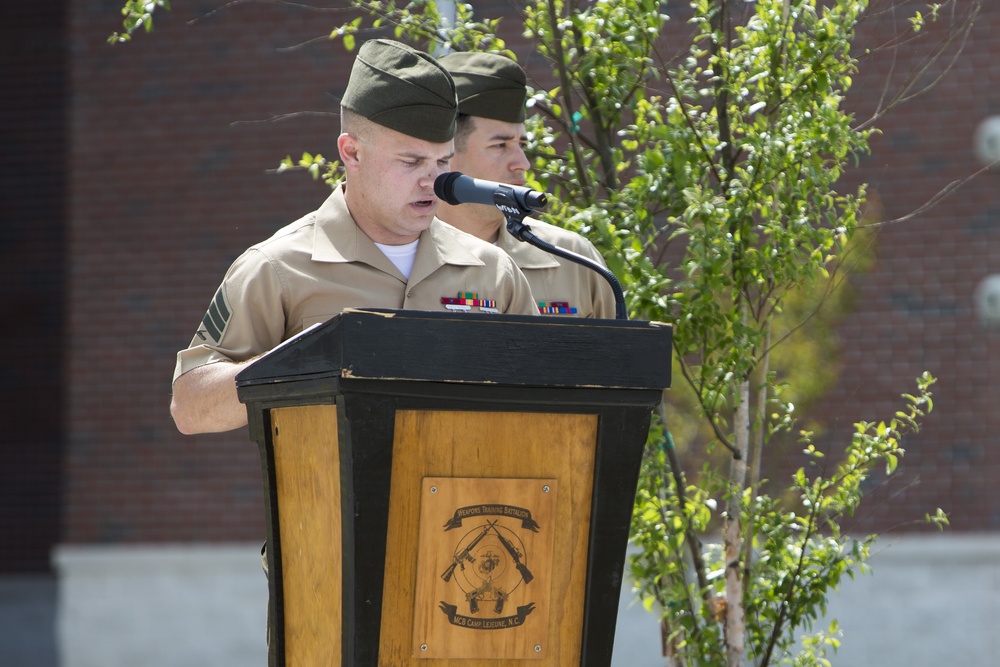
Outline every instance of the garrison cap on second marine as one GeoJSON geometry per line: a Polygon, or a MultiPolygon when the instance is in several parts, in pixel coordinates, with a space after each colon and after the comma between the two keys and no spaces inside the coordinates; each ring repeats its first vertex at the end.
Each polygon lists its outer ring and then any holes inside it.
{"type": "Polygon", "coordinates": [[[364,43],[359,50],[342,101],[342,105],[376,123],[416,138],[436,143],[442,143],[454,138],[457,107],[455,85],[450,75],[430,56],[399,42],[385,39],[373,39],[364,43]]]}
{"type": "Polygon", "coordinates": [[[508,57],[493,53],[455,52],[442,57],[438,60],[454,79],[458,96],[459,112],[466,115],[483,117],[511,123],[522,123],[525,119],[526,78],[523,69],[514,61],[508,57]]]}

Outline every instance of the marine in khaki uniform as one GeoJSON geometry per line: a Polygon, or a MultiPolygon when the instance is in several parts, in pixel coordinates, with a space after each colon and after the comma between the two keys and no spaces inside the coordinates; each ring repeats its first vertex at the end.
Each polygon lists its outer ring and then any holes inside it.
{"type": "Polygon", "coordinates": [[[246,424],[246,413],[236,394],[235,376],[249,362],[310,325],[324,321],[350,307],[369,307],[533,314],[538,313],[526,279],[506,253],[433,217],[438,204],[432,190],[435,177],[449,170],[455,128],[456,96],[452,78],[429,56],[392,40],[370,40],[360,48],[342,102],[342,131],[337,144],[347,175],[321,207],[244,252],[229,269],[189,347],[179,352],[174,374],[171,413],[179,430],[190,433],[232,430],[246,424]]]}
{"type": "MultiPolygon", "coordinates": [[[[456,153],[451,163],[452,169],[471,177],[516,185],[524,185],[524,173],[530,166],[524,152],[527,139],[524,126],[526,87],[525,75],[519,64],[497,53],[449,53],[438,61],[452,74],[458,94],[459,115],[456,136],[456,153]]],[[[504,216],[496,207],[479,204],[443,205],[438,215],[449,224],[498,246],[511,256],[526,276],[541,313],[610,319],[615,317],[614,293],[606,280],[595,271],[546,252],[511,236],[506,229],[504,216]]],[[[604,264],[604,260],[592,243],[579,234],[530,218],[524,219],[538,237],[554,245],[604,264]]]]}

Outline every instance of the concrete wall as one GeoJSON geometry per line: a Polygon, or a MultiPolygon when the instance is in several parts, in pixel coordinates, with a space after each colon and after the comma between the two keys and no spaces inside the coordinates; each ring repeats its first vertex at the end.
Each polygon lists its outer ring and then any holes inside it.
{"type": "Polygon", "coordinates": [[[872,559],[874,573],[845,583],[839,595],[831,599],[829,618],[838,618],[843,632],[843,646],[833,661],[834,667],[858,665],[906,666],[959,665],[965,667],[992,667],[1000,663],[1000,639],[996,631],[1000,610],[1000,537],[989,535],[978,535],[889,538],[880,543],[872,559]]]}
{"type": "Polygon", "coordinates": [[[60,547],[54,558],[59,577],[59,590],[56,628],[62,667],[190,667],[197,665],[254,667],[266,665],[266,621],[267,583],[260,564],[259,544],[239,545],[207,545],[111,547],[95,546],[60,547]]]}
{"type": "MultiPolygon", "coordinates": [[[[825,629],[834,618],[839,622],[842,645],[837,653],[827,656],[834,667],[937,667],[941,665],[960,665],[964,667],[994,667],[1000,663],[1000,639],[995,630],[1000,611],[1000,539],[995,535],[943,535],[890,537],[879,540],[871,558],[872,573],[845,580],[839,591],[830,597],[827,618],[815,627],[825,629]]],[[[655,617],[648,613],[623,590],[613,667],[663,667],[667,663],[659,654],[659,632],[655,617]]]]}
{"type": "MultiPolygon", "coordinates": [[[[161,547],[61,547],[54,558],[60,577],[57,632],[62,667],[167,667],[199,665],[252,667],[266,664],[264,632],[267,593],[256,544],[161,547]]],[[[874,574],[847,581],[830,603],[830,618],[838,618],[843,634],[843,647],[833,659],[834,666],[931,667],[947,664],[969,667],[995,667],[1000,643],[994,631],[1000,612],[1000,536],[945,535],[926,537],[909,536],[882,540],[872,559],[874,574]]],[[[657,618],[643,609],[626,588],[622,595],[613,665],[617,667],[663,667],[657,618]]]]}

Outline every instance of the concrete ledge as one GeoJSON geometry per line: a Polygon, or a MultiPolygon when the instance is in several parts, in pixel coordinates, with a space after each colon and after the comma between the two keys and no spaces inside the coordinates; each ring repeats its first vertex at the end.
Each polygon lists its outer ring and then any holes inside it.
{"type": "Polygon", "coordinates": [[[98,576],[112,572],[116,575],[147,574],[164,571],[208,574],[213,572],[225,574],[248,570],[248,555],[256,554],[256,572],[261,575],[260,562],[260,544],[218,545],[176,544],[158,545],[58,545],[53,553],[52,560],[56,570],[60,572],[67,570],[79,575],[98,576]]]}
{"type": "Polygon", "coordinates": [[[193,665],[265,665],[267,584],[260,563],[259,544],[240,545],[175,545],[128,547],[62,545],[56,549],[53,558],[59,581],[57,621],[57,638],[62,667],[106,667],[113,665],[133,667],[189,667],[193,665]]]}
{"type": "Polygon", "coordinates": [[[919,667],[958,665],[965,667],[994,667],[1000,654],[1000,640],[996,632],[997,619],[1000,615],[1000,535],[955,534],[946,532],[923,536],[887,537],[876,543],[871,559],[872,573],[843,582],[840,591],[830,599],[827,618],[837,618],[843,632],[843,646],[832,660],[833,666],[869,665],[919,667]]]}
{"type": "MultiPolygon", "coordinates": [[[[266,662],[265,634],[267,587],[260,565],[259,544],[219,545],[189,545],[95,546],[60,546],[52,557],[59,577],[57,635],[62,667],[190,667],[194,665],[264,666],[266,662]]],[[[942,664],[969,667],[993,667],[1000,652],[1000,637],[995,632],[996,619],[1000,617],[1000,535],[966,535],[946,533],[922,536],[885,537],[876,544],[871,563],[873,574],[846,580],[830,601],[828,619],[837,618],[842,630],[843,648],[830,658],[834,666],[875,665],[882,667],[937,667],[942,664]]],[[[627,576],[619,611],[613,663],[614,667],[663,667],[659,649],[658,616],[645,611],[632,594],[627,576]]]]}
{"type": "Polygon", "coordinates": [[[950,533],[946,530],[925,535],[889,536],[879,539],[873,548],[872,559],[880,565],[911,564],[920,563],[929,565],[943,563],[952,565],[965,564],[976,566],[992,564],[1000,564],[1000,534],[960,534],[950,533]]]}
{"type": "MultiPolygon", "coordinates": [[[[945,664],[966,667],[996,667],[1000,653],[1000,637],[995,630],[1000,613],[1000,534],[960,534],[946,532],[923,535],[885,536],[875,543],[870,564],[872,573],[843,581],[839,590],[830,597],[827,617],[817,623],[817,629],[826,627],[833,618],[840,624],[842,648],[828,657],[834,667],[876,666],[883,667],[938,667],[945,664]]],[[[665,659],[660,655],[658,615],[646,612],[632,594],[623,589],[612,667],[664,667],[665,659]]],[[[633,582],[626,576],[626,587],[633,582]]]]}

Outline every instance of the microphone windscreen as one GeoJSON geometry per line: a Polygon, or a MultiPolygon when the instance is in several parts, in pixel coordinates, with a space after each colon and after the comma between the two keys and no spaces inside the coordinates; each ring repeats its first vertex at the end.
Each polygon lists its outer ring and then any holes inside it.
{"type": "Polygon", "coordinates": [[[440,175],[435,179],[434,186],[434,193],[440,199],[450,204],[455,205],[462,203],[454,196],[454,184],[457,179],[462,176],[462,173],[457,171],[444,173],[440,175]]]}

